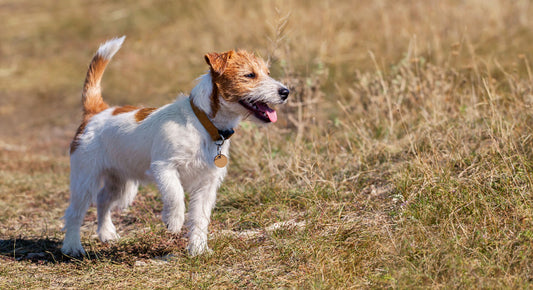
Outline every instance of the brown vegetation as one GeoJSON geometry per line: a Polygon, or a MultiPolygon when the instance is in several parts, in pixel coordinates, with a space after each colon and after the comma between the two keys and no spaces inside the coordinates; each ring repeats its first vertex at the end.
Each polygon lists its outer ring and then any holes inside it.
{"type": "Polygon", "coordinates": [[[0,287],[184,287],[296,287],[309,288],[396,287],[527,288],[533,280],[532,137],[533,72],[530,63],[533,58],[533,4],[529,0],[507,1],[299,1],[156,1],[130,2],[11,1],[0,4],[0,57],[0,209],[0,287]],[[95,239],[95,209],[87,215],[82,240],[90,257],[74,261],[60,254],[62,215],[68,203],[68,146],[80,119],[80,92],[87,65],[97,46],[106,39],[126,34],[129,38],[109,66],[103,81],[104,99],[112,105],[143,104],[158,107],[173,100],[177,93],[190,91],[196,77],[207,70],[203,57],[206,52],[245,48],[270,59],[272,75],[291,85],[290,104],[279,108],[279,122],[264,129],[244,122],[234,136],[228,177],[220,190],[211,228],[213,255],[189,259],[184,249],[185,237],[167,234],[160,219],[161,203],[155,187],[143,187],[131,209],[115,214],[121,241],[106,246],[95,239]]]}

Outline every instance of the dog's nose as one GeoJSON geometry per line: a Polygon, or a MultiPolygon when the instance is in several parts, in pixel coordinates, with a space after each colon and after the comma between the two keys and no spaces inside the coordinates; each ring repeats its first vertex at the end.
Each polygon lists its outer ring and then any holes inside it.
{"type": "Polygon", "coordinates": [[[282,100],[286,100],[287,99],[290,92],[287,88],[283,87],[279,89],[278,92],[281,97],[282,100]]]}

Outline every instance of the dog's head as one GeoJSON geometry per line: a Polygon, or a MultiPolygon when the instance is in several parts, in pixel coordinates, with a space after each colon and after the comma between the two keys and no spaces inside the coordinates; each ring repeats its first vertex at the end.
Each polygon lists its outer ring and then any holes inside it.
{"type": "Polygon", "coordinates": [[[210,67],[210,71],[213,82],[214,93],[212,96],[212,111],[216,114],[221,105],[230,110],[245,117],[249,115],[253,116],[254,121],[261,123],[265,123],[276,122],[277,118],[276,111],[270,107],[270,105],[281,104],[285,104],[289,94],[287,87],[270,77],[270,73],[268,67],[264,61],[252,54],[242,50],[236,51],[223,52],[225,53],[210,53],[205,55],[205,60],[210,67]],[[221,96],[220,101],[217,96],[221,96]]]}

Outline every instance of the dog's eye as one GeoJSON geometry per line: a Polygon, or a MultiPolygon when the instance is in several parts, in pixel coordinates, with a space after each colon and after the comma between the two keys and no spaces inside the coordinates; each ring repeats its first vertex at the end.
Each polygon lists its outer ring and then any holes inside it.
{"type": "Polygon", "coordinates": [[[246,74],[245,77],[250,78],[255,78],[256,77],[255,73],[251,72],[253,73],[246,74]]]}

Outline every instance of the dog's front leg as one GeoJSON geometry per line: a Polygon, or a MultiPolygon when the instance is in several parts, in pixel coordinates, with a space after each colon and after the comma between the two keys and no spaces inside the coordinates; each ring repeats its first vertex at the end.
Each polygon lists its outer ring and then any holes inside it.
{"type": "Polygon", "coordinates": [[[179,233],[184,223],[185,210],[184,197],[184,191],[179,179],[179,174],[174,164],[159,161],[159,162],[152,162],[150,169],[156,182],[162,196],[163,204],[162,219],[166,224],[169,231],[173,233],[179,233]]]}
{"type": "Polygon", "coordinates": [[[190,255],[195,256],[206,252],[211,252],[207,244],[208,227],[210,220],[211,212],[215,204],[216,198],[217,184],[209,184],[191,193],[190,201],[188,222],[189,236],[189,241],[188,250],[190,255]]]}

